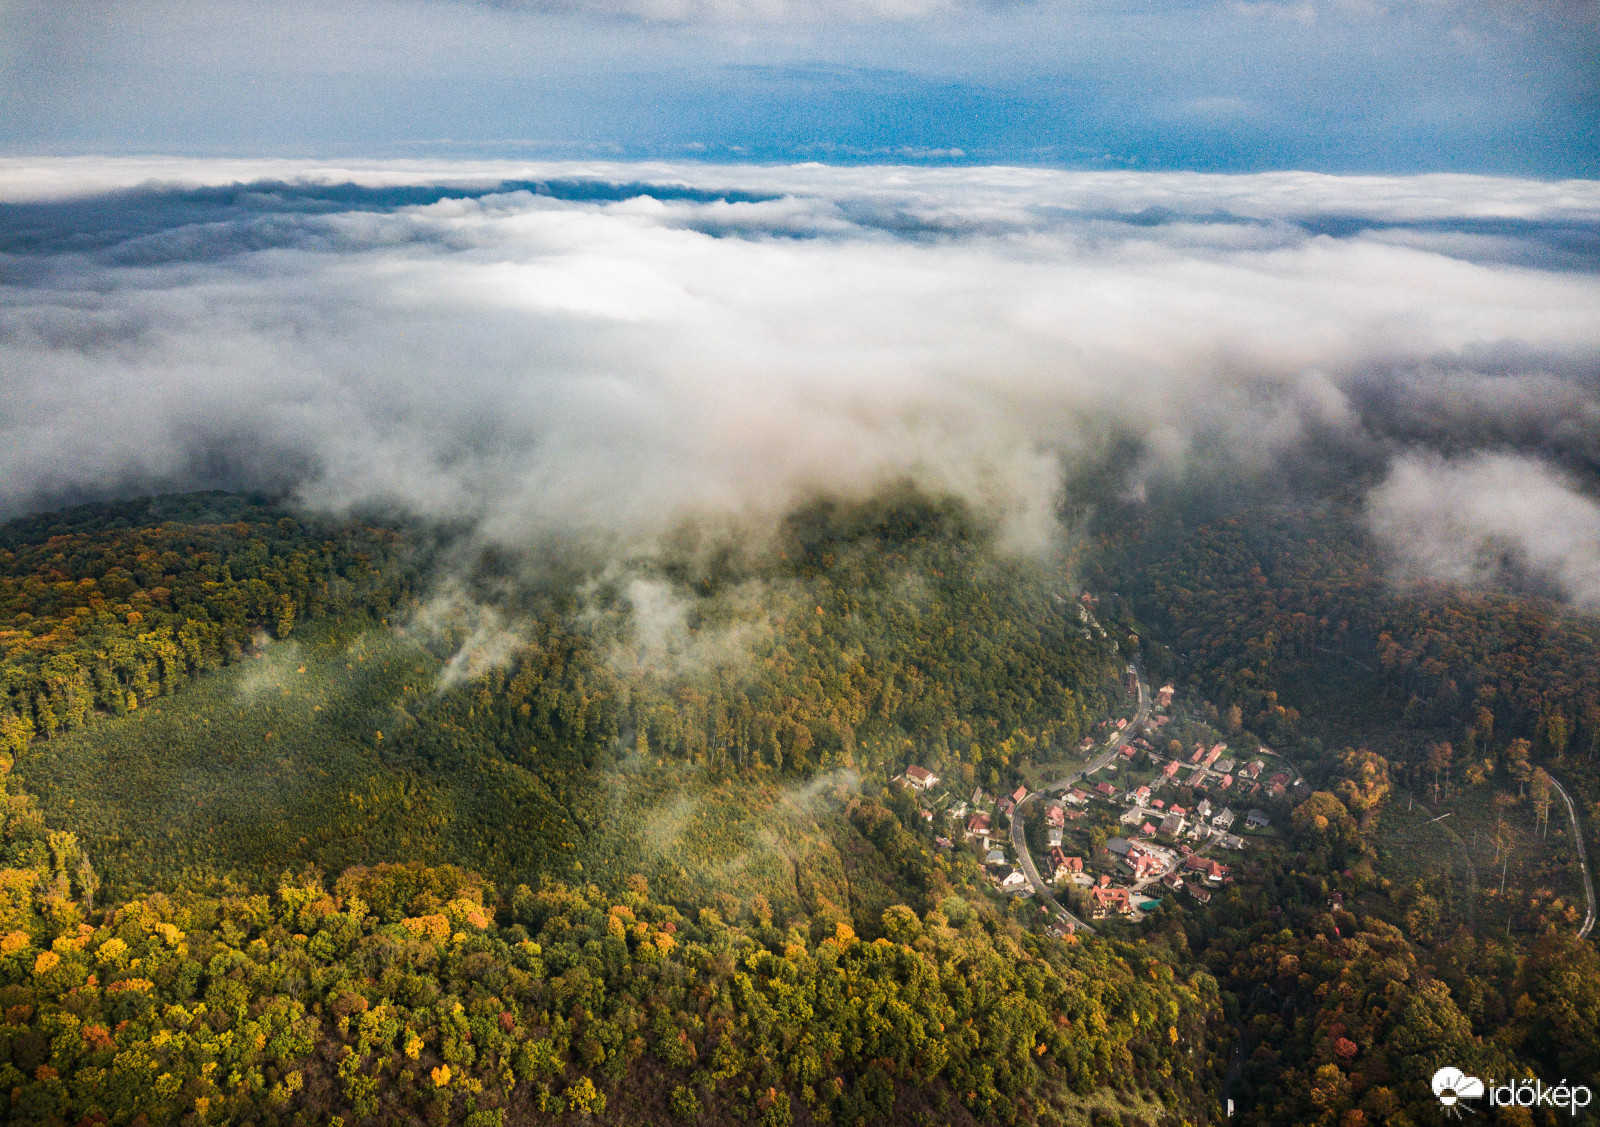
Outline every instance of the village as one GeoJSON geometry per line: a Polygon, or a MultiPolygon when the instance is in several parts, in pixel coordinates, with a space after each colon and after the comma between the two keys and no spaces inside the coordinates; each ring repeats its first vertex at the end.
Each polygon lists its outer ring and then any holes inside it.
{"type": "MultiPolygon", "coordinates": [[[[1019,898],[1034,897],[1030,866],[1068,913],[1090,920],[1122,919],[1137,924],[1175,895],[1202,906],[1231,881],[1242,852],[1272,839],[1272,818],[1263,807],[1305,786],[1298,772],[1265,746],[1244,755],[1231,754],[1227,742],[1200,740],[1188,746],[1169,736],[1168,729],[1194,733],[1195,722],[1173,723],[1174,686],[1168,684],[1155,693],[1147,714],[1104,720],[1076,748],[1089,759],[1067,784],[1050,784],[1040,793],[1020,783],[1005,794],[955,793],[931,769],[910,765],[899,780],[918,794],[921,817],[942,832],[935,840],[941,849],[970,848],[978,855],[989,883],[998,895],[1019,898]],[[1023,806],[1023,840],[1031,857],[1014,856],[1011,821],[1023,806]]],[[[1127,689],[1142,700],[1144,689],[1130,665],[1127,689]]],[[[1074,925],[1051,922],[1052,931],[1066,935],[1074,925]]]]}

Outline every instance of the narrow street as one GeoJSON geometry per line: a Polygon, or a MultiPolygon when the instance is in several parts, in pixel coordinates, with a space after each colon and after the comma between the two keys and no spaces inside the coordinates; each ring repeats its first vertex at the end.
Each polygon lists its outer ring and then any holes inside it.
{"type": "Polygon", "coordinates": [[[1026,842],[1024,823],[1024,807],[1039,796],[1054,792],[1062,792],[1083,777],[1100,769],[1116,758],[1124,741],[1140,728],[1149,717],[1149,688],[1141,675],[1138,679],[1138,709],[1133,719],[1124,730],[1113,735],[1103,750],[1081,769],[1066,777],[1030,793],[1018,803],[1011,817],[1011,841],[1029,885],[1040,899],[1061,918],[1071,922],[1077,928],[1093,933],[1094,928],[1061,905],[1046,882],[1041,878],[1026,842]]]}

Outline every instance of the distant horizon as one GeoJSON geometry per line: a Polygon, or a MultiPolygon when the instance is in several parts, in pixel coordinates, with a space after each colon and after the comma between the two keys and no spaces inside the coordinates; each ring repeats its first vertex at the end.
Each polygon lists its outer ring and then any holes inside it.
{"type": "Polygon", "coordinates": [[[113,0],[95,5],[0,1],[0,152],[13,155],[291,156],[300,159],[495,158],[943,164],[1243,172],[1290,169],[1345,174],[1440,172],[1588,179],[1600,176],[1600,20],[1589,0],[1552,0],[1513,7],[1453,0],[1263,0],[1247,4],[1208,0],[1158,7],[1131,0],[883,0],[842,6],[830,0],[576,0],[491,3],[474,0],[287,0],[267,10],[235,0],[113,0]]]}

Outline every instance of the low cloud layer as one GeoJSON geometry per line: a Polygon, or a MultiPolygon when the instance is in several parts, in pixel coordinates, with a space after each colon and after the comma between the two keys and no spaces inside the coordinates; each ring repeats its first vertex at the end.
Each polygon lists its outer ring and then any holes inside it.
{"type": "MultiPolygon", "coordinates": [[[[1404,451],[1504,452],[1493,481],[1559,482],[1547,465],[1592,475],[1600,465],[1600,184],[1441,176],[1388,179],[1279,174],[1245,177],[975,169],[450,164],[343,167],[271,163],[0,161],[0,511],[10,514],[83,497],[219,484],[290,489],[311,506],[393,503],[428,517],[473,523],[489,541],[511,546],[574,537],[641,550],[686,519],[761,523],[816,492],[857,495],[905,478],[965,496],[994,516],[1017,551],[1046,546],[1063,471],[1121,439],[1139,449],[1127,475],[1184,475],[1201,448],[1268,477],[1313,442],[1333,442],[1379,464],[1404,451]]],[[[1399,463],[1378,506],[1424,555],[1434,549],[1409,497],[1453,486],[1469,463],[1399,463]]],[[[1583,545],[1536,547],[1525,549],[1581,601],[1592,588],[1561,561],[1583,545]]]]}
{"type": "Polygon", "coordinates": [[[1510,575],[1531,578],[1585,609],[1600,609],[1600,500],[1582,491],[1574,481],[1533,458],[1502,454],[1480,454],[1456,459],[1412,455],[1396,460],[1391,476],[1372,494],[1369,514],[1374,530],[1401,550],[1414,569],[1432,578],[1467,585],[1500,582],[1510,575]]]}

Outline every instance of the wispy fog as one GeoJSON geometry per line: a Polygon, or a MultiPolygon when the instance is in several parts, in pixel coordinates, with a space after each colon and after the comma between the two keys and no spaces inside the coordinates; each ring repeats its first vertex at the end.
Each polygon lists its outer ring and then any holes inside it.
{"type": "Polygon", "coordinates": [[[1428,522],[1442,506],[1483,535],[1509,537],[1574,598],[1593,601],[1592,538],[1539,536],[1523,498],[1569,524],[1594,510],[1583,491],[1600,461],[1600,184],[1439,176],[1389,179],[1283,174],[1238,177],[1027,170],[625,165],[394,165],[360,168],[234,162],[10,161],[0,173],[0,507],[7,515],[69,499],[206,485],[285,487],[315,507],[394,503],[424,516],[470,522],[496,544],[577,538],[641,549],[687,518],[759,524],[818,491],[855,496],[905,478],[966,497],[993,515],[1016,551],[1048,544],[1064,471],[1124,440],[1129,478],[1191,473],[1199,447],[1269,478],[1315,438],[1394,467],[1373,505],[1382,526],[1426,568],[1475,575],[1457,526],[1428,522]]]}

